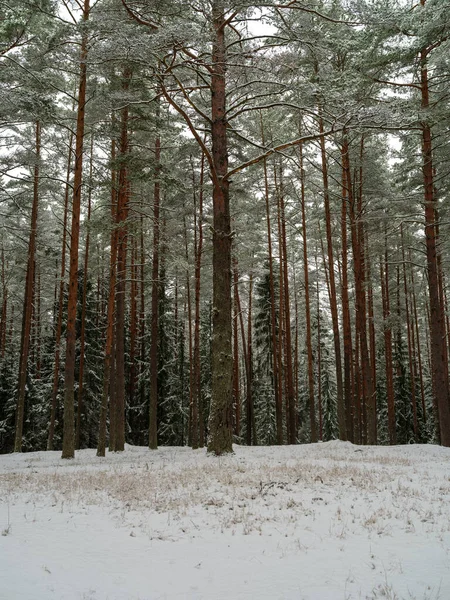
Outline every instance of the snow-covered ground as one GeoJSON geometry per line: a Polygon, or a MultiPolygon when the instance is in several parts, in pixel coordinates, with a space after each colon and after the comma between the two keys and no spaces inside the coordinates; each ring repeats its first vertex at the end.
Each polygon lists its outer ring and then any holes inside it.
{"type": "Polygon", "coordinates": [[[161,448],[158,452],[129,446],[124,453],[97,458],[94,450],[79,451],[72,461],[62,461],[58,452],[0,456],[0,600],[155,600],[159,599],[250,600],[346,600],[361,599],[450,600],[450,450],[434,446],[359,447],[337,441],[323,444],[264,448],[236,447],[233,455],[218,458],[186,448],[161,448]]]}

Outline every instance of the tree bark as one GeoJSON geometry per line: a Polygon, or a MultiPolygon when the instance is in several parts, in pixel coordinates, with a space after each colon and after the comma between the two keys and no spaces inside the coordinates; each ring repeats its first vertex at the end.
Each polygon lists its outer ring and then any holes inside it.
{"type": "Polygon", "coordinates": [[[212,153],[213,167],[212,171],[213,185],[213,328],[212,351],[212,393],[209,422],[208,451],[217,455],[232,451],[232,361],[231,288],[231,234],[229,200],[229,182],[227,178],[228,161],[226,106],[226,50],[225,33],[226,21],[223,0],[214,0],[212,4],[213,30],[213,42],[211,88],[212,153]]]}
{"type": "Polygon", "coordinates": [[[285,330],[286,358],[286,377],[287,401],[289,425],[288,430],[288,440],[291,445],[297,443],[297,419],[296,415],[297,411],[293,377],[292,348],[290,310],[290,300],[289,285],[286,232],[286,222],[282,171],[280,166],[279,199],[281,226],[281,237],[283,278],[284,290],[283,298],[284,302],[284,315],[285,321],[284,326],[285,330]]]}
{"type": "MultiPolygon", "coordinates": [[[[421,106],[424,118],[421,125],[422,129],[422,165],[424,188],[425,216],[425,228],[427,267],[430,310],[430,343],[433,385],[441,445],[450,447],[450,409],[448,367],[446,360],[446,346],[444,309],[440,301],[437,250],[438,244],[436,202],[434,186],[432,144],[431,128],[426,116],[426,112],[429,108],[429,93],[427,59],[429,50],[425,47],[420,53],[421,81],[421,106]]],[[[425,5],[425,0],[421,0],[421,4],[425,5]]]]}
{"type": "Polygon", "coordinates": [[[58,389],[59,385],[60,358],[64,295],[64,285],[66,266],[67,225],[68,215],[68,206],[69,200],[71,164],[73,151],[72,148],[74,135],[71,131],[69,139],[69,149],[67,165],[64,205],[61,263],[59,292],[57,322],[55,336],[55,348],[53,378],[50,420],[47,444],[47,450],[53,450],[53,443],[56,419],[58,389]]]}
{"type": "MultiPolygon", "coordinates": [[[[105,356],[103,376],[102,394],[99,419],[99,433],[97,451],[97,456],[101,457],[105,457],[108,404],[108,394],[111,376],[111,366],[113,354],[114,322],[114,315],[116,284],[117,233],[116,221],[117,209],[117,198],[115,164],[115,141],[112,139],[111,148],[111,161],[112,165],[111,176],[111,224],[113,228],[111,234],[111,240],[110,244],[111,248],[109,274],[109,288],[107,306],[105,350],[105,356]]],[[[110,432],[115,431],[115,424],[113,419],[110,423],[110,432]]]]}
{"type": "Polygon", "coordinates": [[[32,208],[28,249],[27,268],[24,299],[20,360],[19,365],[18,392],[16,412],[15,433],[14,452],[21,452],[22,448],[23,425],[25,406],[26,380],[28,369],[28,360],[30,345],[31,326],[33,305],[33,284],[35,272],[35,261],[36,247],[39,192],[39,165],[41,150],[41,125],[37,120],[35,132],[35,155],[32,208]]]}
{"type": "Polygon", "coordinates": [[[77,410],[75,436],[75,449],[80,449],[81,427],[81,421],[83,409],[84,363],[85,365],[85,345],[86,323],[86,314],[88,273],[89,257],[90,231],[89,227],[90,223],[91,213],[92,185],[93,161],[93,135],[91,141],[90,163],[89,174],[88,209],[87,220],[87,231],[86,236],[83,278],[82,303],[81,322],[80,345],[79,377],[77,398],[78,402],[77,410]]]}
{"type": "Polygon", "coordinates": [[[153,217],[153,246],[152,269],[151,324],[150,367],[150,391],[149,414],[149,449],[157,449],[158,444],[157,439],[157,415],[158,393],[158,323],[159,316],[158,314],[159,304],[159,263],[160,229],[160,181],[161,141],[158,135],[155,141],[155,173],[154,194],[153,217]]]}
{"type": "MultiPolygon", "coordinates": [[[[129,149],[129,135],[128,131],[129,111],[128,105],[122,109],[120,130],[121,128],[119,155],[120,163],[118,187],[117,216],[118,235],[117,240],[117,282],[116,301],[115,350],[116,355],[115,368],[116,391],[115,396],[115,438],[114,451],[123,451],[125,444],[125,392],[126,388],[125,379],[125,306],[127,262],[128,228],[129,200],[130,190],[128,176],[128,170],[126,162],[129,149]]],[[[122,80],[122,89],[125,93],[128,89],[132,75],[130,67],[125,67],[122,80]]]]}
{"type": "Polygon", "coordinates": [[[344,388],[343,386],[346,420],[347,439],[354,443],[354,420],[355,404],[353,378],[352,374],[353,368],[353,361],[352,338],[349,295],[348,266],[347,218],[348,206],[345,171],[342,167],[342,198],[341,221],[341,235],[342,257],[341,262],[342,282],[341,289],[342,311],[343,338],[344,348],[344,388]]]}
{"type": "Polygon", "coordinates": [[[311,437],[311,442],[315,443],[318,439],[315,411],[314,386],[314,373],[311,322],[310,297],[307,237],[305,188],[305,175],[303,161],[303,147],[300,143],[299,148],[300,171],[301,193],[302,233],[303,243],[303,265],[305,293],[305,311],[306,333],[306,342],[308,366],[308,391],[310,419],[311,437]]]}
{"type": "Polygon", "coordinates": [[[354,271],[356,320],[360,362],[362,376],[360,380],[362,403],[362,440],[370,444],[376,444],[376,418],[375,395],[367,339],[365,280],[364,257],[364,239],[360,207],[357,214],[355,208],[356,200],[354,196],[349,161],[349,149],[347,137],[344,136],[342,154],[346,176],[346,185],[349,202],[354,271]]]}
{"type": "Polygon", "coordinates": [[[380,257],[380,277],[381,285],[384,323],[383,326],[384,337],[386,388],[387,399],[388,425],[389,441],[391,445],[397,444],[396,431],[395,402],[394,389],[393,369],[392,348],[392,330],[390,308],[389,263],[388,262],[387,235],[385,235],[384,273],[383,270],[383,259],[380,257]]]}
{"type": "MultiPolygon", "coordinates": [[[[280,394],[279,381],[278,358],[280,350],[277,341],[277,331],[274,278],[271,222],[270,211],[270,201],[267,162],[265,158],[263,162],[266,214],[268,249],[269,279],[270,297],[271,325],[271,333],[273,360],[273,381],[275,404],[276,432],[277,445],[283,444],[283,427],[282,398],[280,394]]],[[[261,132],[262,144],[265,145],[265,138],[262,117],[261,118],[261,132]]]]}
{"type": "Polygon", "coordinates": [[[319,131],[321,135],[320,141],[322,168],[323,186],[327,247],[327,253],[329,268],[330,298],[330,307],[332,320],[336,375],[337,410],[339,433],[340,440],[347,440],[346,419],[343,391],[342,368],[337,298],[334,267],[333,241],[332,237],[331,218],[327,161],[323,122],[320,107],[319,109],[319,131]]]}
{"type": "MultiPolygon", "coordinates": [[[[77,298],[78,282],[78,259],[82,181],[83,153],[83,146],[85,126],[85,116],[87,69],[88,39],[86,31],[82,35],[81,46],[79,88],[77,114],[77,125],[75,139],[75,160],[73,190],[72,219],[71,232],[68,306],[67,316],[65,379],[63,441],[62,458],[73,458],[75,453],[74,434],[74,395],[75,373],[76,329],[77,298]]],[[[82,19],[85,24],[88,20],[90,11],[89,0],[85,0],[82,19]]]]}

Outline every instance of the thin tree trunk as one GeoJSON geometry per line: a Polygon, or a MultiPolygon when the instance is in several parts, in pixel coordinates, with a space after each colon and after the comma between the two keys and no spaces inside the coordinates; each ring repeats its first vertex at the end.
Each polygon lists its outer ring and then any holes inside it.
{"type": "Polygon", "coordinates": [[[137,304],[138,300],[137,283],[137,244],[136,231],[134,231],[131,243],[131,263],[130,268],[131,272],[130,295],[130,345],[129,352],[130,362],[128,391],[129,405],[132,410],[130,412],[130,428],[133,432],[136,422],[135,413],[136,403],[137,371],[136,364],[138,333],[138,313],[137,304]]]}
{"type": "MultiPolygon", "coordinates": [[[[343,392],[342,367],[338,313],[337,296],[334,268],[333,243],[332,237],[331,218],[327,161],[326,154],[325,138],[322,134],[320,139],[323,185],[325,217],[326,228],[327,250],[329,269],[330,297],[330,307],[332,319],[336,374],[337,410],[339,433],[339,437],[342,441],[347,439],[345,407],[343,392]]],[[[324,130],[320,107],[319,109],[320,113],[319,124],[319,132],[323,134],[324,130]]]]}
{"type": "MultiPolygon", "coordinates": [[[[321,328],[320,305],[319,277],[316,280],[316,291],[317,313],[317,364],[318,386],[318,402],[319,424],[319,439],[323,441],[323,422],[322,399],[322,367],[321,344],[321,328]]],[[[316,266],[316,272],[318,272],[317,261],[317,249],[315,258],[316,266]]]]}
{"type": "Polygon", "coordinates": [[[424,422],[426,423],[427,418],[427,414],[425,402],[425,392],[423,375],[421,345],[420,341],[418,319],[418,315],[415,288],[414,271],[411,254],[411,249],[409,249],[410,272],[412,300],[413,306],[414,327],[417,344],[417,349],[418,367],[421,396],[421,402],[424,422]]]}
{"type": "Polygon", "coordinates": [[[349,295],[348,268],[347,218],[348,202],[345,174],[345,170],[342,168],[342,202],[341,217],[342,273],[342,283],[341,288],[342,310],[343,339],[344,347],[344,389],[343,387],[345,408],[347,437],[349,441],[354,442],[354,422],[355,402],[353,385],[352,380],[352,369],[353,361],[352,338],[349,295]]]}
{"type": "Polygon", "coordinates": [[[403,224],[401,224],[402,263],[404,289],[405,311],[407,332],[408,360],[411,384],[411,399],[413,414],[413,426],[415,441],[418,442],[418,426],[417,413],[416,390],[415,368],[414,365],[415,360],[413,352],[412,333],[412,326],[410,316],[410,312],[408,286],[406,270],[405,251],[405,245],[403,231],[403,224]]]}
{"type": "MultiPolygon", "coordinates": [[[[282,402],[282,396],[280,395],[278,361],[280,349],[277,342],[277,332],[276,315],[275,294],[273,260],[271,219],[270,214],[270,199],[268,177],[267,162],[265,158],[263,162],[265,197],[268,246],[269,279],[270,297],[271,323],[271,333],[273,360],[273,380],[275,403],[276,429],[276,434],[277,444],[281,445],[283,442],[283,425],[282,402]]],[[[265,141],[263,124],[261,116],[261,134],[263,147],[265,145],[265,141]]]]}
{"type": "Polygon", "coordinates": [[[249,285],[248,314],[247,329],[247,359],[248,363],[247,374],[246,404],[247,412],[247,422],[246,433],[247,445],[257,445],[257,441],[254,410],[253,395],[253,365],[252,322],[252,306],[253,284],[253,274],[251,270],[250,274],[249,285]]]}
{"type": "Polygon", "coordinates": [[[80,449],[81,427],[81,420],[83,409],[83,397],[84,375],[85,351],[86,313],[87,295],[87,286],[89,255],[90,229],[89,229],[91,214],[92,183],[93,163],[93,135],[91,141],[90,163],[89,176],[88,207],[86,240],[85,247],[84,268],[82,298],[81,326],[80,341],[80,358],[79,371],[78,394],[78,400],[75,435],[75,449],[80,449]]]}
{"type": "Polygon", "coordinates": [[[41,270],[38,264],[36,267],[36,300],[35,304],[36,308],[36,355],[35,359],[36,377],[39,380],[41,376],[41,342],[42,338],[41,321],[41,270]]]}
{"type": "Polygon", "coordinates": [[[287,387],[285,379],[285,362],[282,357],[286,355],[286,347],[284,343],[285,335],[285,308],[284,295],[285,291],[284,282],[284,274],[283,263],[284,257],[283,252],[282,237],[281,214],[278,187],[276,166],[274,166],[274,182],[276,191],[277,211],[277,225],[278,239],[279,261],[279,312],[278,335],[278,380],[279,398],[283,409],[283,397],[285,400],[285,416],[286,438],[287,443],[289,443],[290,437],[289,426],[290,428],[289,411],[286,390],[287,387]]]}
{"type": "Polygon", "coordinates": [[[350,170],[348,141],[346,135],[344,137],[342,153],[346,175],[346,184],[350,210],[351,234],[352,242],[355,288],[356,319],[362,375],[360,382],[362,390],[363,442],[367,438],[368,444],[376,444],[376,420],[375,391],[373,385],[372,372],[368,349],[367,338],[366,315],[365,278],[365,271],[363,261],[363,232],[361,220],[361,214],[356,215],[355,206],[356,201],[353,194],[353,187],[350,170]],[[366,429],[367,424],[371,425],[366,429]]]}
{"type": "Polygon", "coordinates": [[[155,141],[155,163],[156,167],[155,172],[153,216],[153,245],[152,268],[151,323],[150,366],[150,392],[149,415],[149,449],[157,449],[158,444],[157,439],[157,415],[158,393],[158,333],[159,317],[158,313],[159,305],[159,267],[160,233],[160,180],[161,142],[159,134],[155,141]]]}
{"type": "Polygon", "coordinates": [[[201,398],[201,371],[200,348],[200,309],[201,287],[201,273],[203,249],[203,214],[204,174],[205,160],[204,153],[202,153],[200,172],[199,191],[198,222],[198,240],[197,237],[197,227],[196,231],[195,274],[195,308],[194,331],[194,369],[193,394],[196,398],[199,416],[199,446],[203,447],[205,442],[204,437],[204,419],[201,398]]]}
{"type": "Polygon", "coordinates": [[[234,298],[233,333],[233,393],[234,415],[235,415],[234,422],[234,433],[238,438],[240,435],[240,390],[239,355],[238,324],[239,315],[238,304],[238,273],[236,267],[233,271],[234,289],[234,298]]]}
{"type": "MultiPolygon", "coordinates": [[[[74,434],[74,394],[75,372],[76,331],[78,276],[78,259],[82,181],[83,149],[85,122],[86,89],[87,77],[88,33],[84,31],[82,35],[81,46],[79,88],[77,114],[77,125],[75,139],[75,158],[71,233],[68,306],[67,317],[65,375],[63,442],[62,458],[73,458],[75,453],[74,434]]],[[[83,14],[82,19],[85,24],[88,20],[90,9],[89,0],[84,0],[83,14]]]]}
{"type": "Polygon", "coordinates": [[[282,167],[280,165],[280,173],[279,198],[281,222],[281,240],[283,260],[282,259],[283,271],[284,295],[285,338],[286,350],[286,370],[287,400],[289,424],[289,434],[288,439],[290,444],[295,444],[297,441],[297,426],[295,392],[293,378],[292,349],[290,311],[290,300],[288,270],[285,206],[284,201],[284,196],[282,167]]]}
{"type": "Polygon", "coordinates": [[[18,392],[16,413],[15,434],[14,452],[21,452],[22,448],[23,424],[24,419],[26,384],[30,343],[31,326],[33,303],[33,285],[35,270],[35,263],[37,228],[38,207],[39,197],[39,166],[41,146],[41,126],[38,120],[35,130],[35,156],[32,211],[31,216],[30,231],[28,248],[27,269],[24,298],[20,360],[19,365],[18,392]]]}
{"type": "MultiPolygon", "coordinates": [[[[99,433],[97,451],[97,456],[101,457],[105,457],[108,404],[108,394],[111,378],[111,366],[113,359],[114,319],[114,315],[116,284],[117,233],[116,219],[117,211],[117,198],[115,164],[115,141],[112,139],[111,148],[111,161],[112,165],[111,178],[111,223],[113,228],[111,234],[111,246],[109,276],[109,289],[107,305],[105,352],[105,356],[103,376],[102,395],[99,419],[99,433]]],[[[115,440],[111,438],[115,436],[115,419],[110,420],[110,450],[114,450],[115,440]]],[[[114,388],[111,386],[111,399],[110,403],[112,406],[112,395],[114,388]]],[[[115,407],[110,414],[115,414],[115,407]]]]}
{"type": "MultiPolygon", "coordinates": [[[[372,375],[373,389],[376,390],[376,347],[375,324],[374,312],[373,291],[371,277],[370,262],[367,239],[367,232],[364,231],[365,253],[365,257],[364,264],[366,269],[367,293],[368,316],[369,336],[370,361],[372,370],[372,375]]],[[[377,439],[377,423],[376,404],[375,409],[374,422],[371,426],[373,426],[375,439],[377,439]]]]}
{"type": "Polygon", "coordinates": [[[190,284],[189,261],[188,242],[186,220],[184,217],[185,260],[186,258],[186,292],[187,310],[188,332],[189,369],[189,395],[190,417],[190,443],[193,449],[198,449],[198,413],[197,396],[194,397],[194,391],[193,344],[192,319],[191,287],[190,284]]]}
{"type": "Polygon", "coordinates": [[[306,345],[307,349],[308,371],[308,391],[310,419],[311,437],[311,442],[317,442],[317,429],[315,413],[314,386],[314,370],[311,326],[309,276],[306,219],[305,182],[305,175],[303,163],[303,147],[301,143],[299,146],[300,172],[301,192],[302,229],[303,245],[303,267],[304,275],[305,297],[306,345]]]}
{"type": "Polygon", "coordinates": [[[383,259],[380,257],[380,276],[382,296],[383,312],[384,323],[383,327],[384,335],[385,359],[386,386],[388,419],[388,425],[389,441],[391,445],[397,444],[396,431],[395,402],[394,389],[392,350],[392,332],[390,308],[389,268],[387,246],[387,235],[385,235],[385,244],[384,271],[383,270],[383,259]]]}
{"type": "Polygon", "coordinates": [[[2,305],[0,319],[0,358],[3,359],[5,355],[6,342],[7,322],[7,309],[8,291],[6,283],[6,274],[4,248],[2,243],[1,262],[1,277],[2,299],[2,305]]]}

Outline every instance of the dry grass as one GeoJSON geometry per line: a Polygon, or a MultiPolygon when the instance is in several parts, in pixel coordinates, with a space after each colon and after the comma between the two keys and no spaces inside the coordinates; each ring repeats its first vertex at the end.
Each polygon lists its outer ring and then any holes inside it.
{"type": "MultiPolygon", "coordinates": [[[[238,449],[236,455],[217,458],[183,449],[164,449],[153,454],[142,449],[134,449],[104,461],[83,455],[83,460],[68,463],[56,460],[50,464],[39,455],[28,458],[28,469],[14,470],[0,475],[0,489],[9,497],[26,492],[32,501],[51,494],[53,503],[63,508],[79,506],[107,505],[123,519],[137,523],[136,515],[144,512],[179,521],[181,531],[194,531],[199,514],[207,526],[215,530],[238,530],[246,534],[259,533],[269,527],[305,525],[311,520],[324,520],[324,532],[341,539],[362,528],[377,536],[392,535],[395,530],[414,531],[418,528],[430,532],[442,526],[443,515],[449,514],[450,480],[436,477],[429,465],[405,456],[388,454],[381,449],[357,449],[345,446],[324,445],[313,452],[298,450],[298,457],[292,458],[292,449],[277,451],[272,459],[266,449],[238,449]]],[[[445,530],[450,530],[449,518],[445,530]]]]}

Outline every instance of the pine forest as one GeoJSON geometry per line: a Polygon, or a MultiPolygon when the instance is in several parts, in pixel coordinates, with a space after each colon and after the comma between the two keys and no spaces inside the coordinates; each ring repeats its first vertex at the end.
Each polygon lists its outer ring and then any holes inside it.
{"type": "Polygon", "coordinates": [[[206,447],[211,454],[231,453],[234,445],[262,446],[346,440],[358,445],[435,444],[450,446],[449,323],[450,205],[450,6],[445,0],[318,0],[252,3],[244,0],[11,0],[0,4],[0,95],[1,138],[0,223],[0,453],[59,450],[64,458],[73,458],[77,449],[96,448],[99,456],[124,450],[125,445],[206,447]]]}

